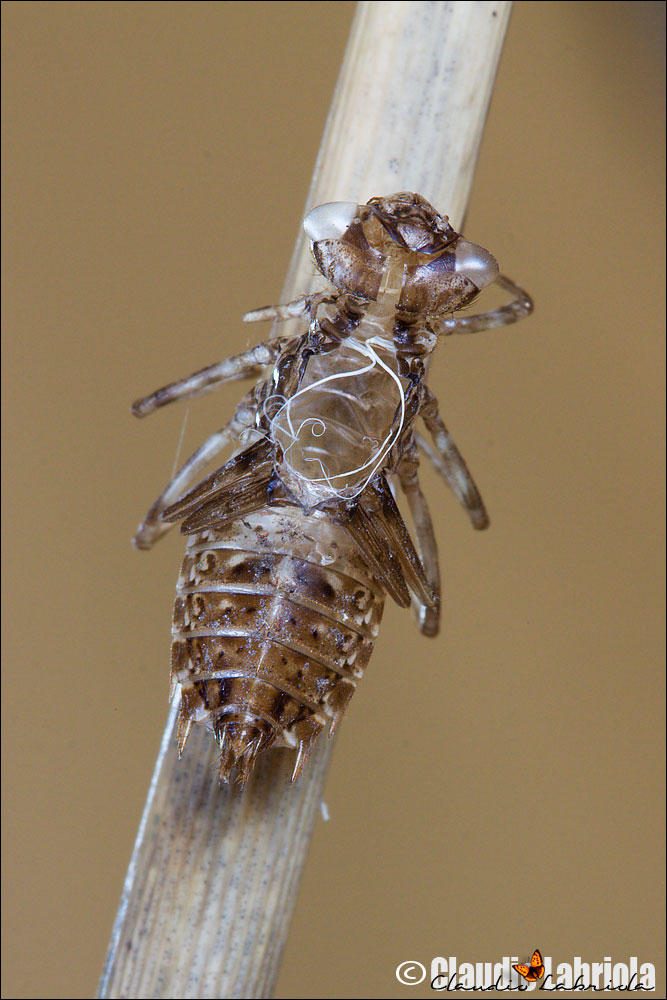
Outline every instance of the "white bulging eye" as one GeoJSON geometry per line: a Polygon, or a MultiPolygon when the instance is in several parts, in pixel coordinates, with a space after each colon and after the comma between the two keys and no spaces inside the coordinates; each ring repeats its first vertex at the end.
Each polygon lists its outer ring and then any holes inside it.
{"type": "Polygon", "coordinates": [[[357,214],[359,207],[356,203],[332,202],[320,205],[311,210],[305,218],[303,224],[304,229],[311,242],[332,239],[339,239],[349,227],[357,214]]]}
{"type": "Polygon", "coordinates": [[[499,276],[499,266],[496,260],[486,249],[460,238],[454,251],[455,257],[455,271],[473,283],[477,288],[481,289],[492,283],[499,276]]]}

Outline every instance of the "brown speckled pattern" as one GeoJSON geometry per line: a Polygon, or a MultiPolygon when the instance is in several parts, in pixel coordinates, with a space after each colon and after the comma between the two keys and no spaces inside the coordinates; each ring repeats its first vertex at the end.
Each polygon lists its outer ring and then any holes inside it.
{"type": "Polygon", "coordinates": [[[179,735],[183,745],[192,721],[202,721],[213,729],[222,749],[221,773],[226,779],[234,765],[242,781],[250,771],[257,752],[275,744],[299,750],[295,772],[299,772],[321,730],[336,727],[369,660],[379,628],[385,596],[381,587],[374,581],[347,532],[318,513],[305,514],[298,508],[274,508],[247,516],[225,528],[191,536],[178,583],[173,622],[172,682],[181,685],[182,704],[179,735]]]}

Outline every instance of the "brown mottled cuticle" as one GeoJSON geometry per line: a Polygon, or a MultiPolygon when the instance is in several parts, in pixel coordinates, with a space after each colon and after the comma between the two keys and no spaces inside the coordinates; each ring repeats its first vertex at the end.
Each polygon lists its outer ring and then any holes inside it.
{"type": "Polygon", "coordinates": [[[179,581],[173,623],[172,681],[182,687],[182,705],[179,726],[183,743],[192,721],[205,721],[226,751],[221,760],[221,777],[228,781],[234,766],[242,777],[257,753],[273,745],[300,749],[298,774],[321,731],[335,728],[370,658],[382,613],[385,594],[366,569],[364,574],[354,549],[354,543],[344,528],[327,525],[327,542],[319,556],[312,546],[313,520],[297,509],[274,509],[244,517],[244,544],[253,548],[240,547],[234,528],[191,536],[179,581]],[[252,542],[260,532],[279,540],[281,552],[268,555],[252,542]],[[350,576],[350,564],[355,565],[359,576],[350,576]],[[261,739],[251,728],[260,725],[261,739]],[[227,738],[230,725],[236,737],[227,738]],[[247,731],[241,740],[242,722],[247,731]]]}

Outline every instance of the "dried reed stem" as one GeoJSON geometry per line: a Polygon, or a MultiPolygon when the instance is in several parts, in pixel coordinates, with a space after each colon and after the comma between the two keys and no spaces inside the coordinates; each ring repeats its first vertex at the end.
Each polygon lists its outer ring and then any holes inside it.
{"type": "MultiPolygon", "coordinates": [[[[214,745],[209,733],[195,728],[183,760],[178,763],[173,732],[176,711],[171,710],[127,877],[99,993],[99,997],[169,998],[264,998],[272,995],[304,861],[322,794],[332,744],[322,738],[297,786],[288,786],[293,754],[279,750],[263,754],[244,793],[218,786],[213,765],[214,745]]],[[[306,206],[332,200],[359,201],[401,190],[417,191],[451,217],[454,225],[462,222],[511,2],[362,2],[358,6],[306,206]]],[[[307,289],[312,279],[304,239],[298,240],[284,291],[286,300],[307,289]]]]}

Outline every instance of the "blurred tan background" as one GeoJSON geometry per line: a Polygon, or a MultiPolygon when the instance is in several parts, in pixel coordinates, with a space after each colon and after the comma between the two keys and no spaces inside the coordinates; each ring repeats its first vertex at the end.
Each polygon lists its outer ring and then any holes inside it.
{"type": "MultiPolygon", "coordinates": [[[[406,613],[389,606],[374,659],[341,730],[325,794],[332,821],[318,823],[279,982],[278,997],[427,997],[429,988],[399,986],[393,972],[400,961],[442,955],[483,962],[540,948],[558,960],[652,960],[663,992],[662,737],[663,39],[662,3],[517,3],[501,64],[465,229],[536,297],[536,315],[517,327],[448,342],[435,362],[431,383],[490,508],[492,529],[478,536],[430,470],[423,474],[436,516],[445,591],[444,630],[435,642],[420,638],[406,613]]],[[[185,410],[176,407],[139,424],[128,415],[134,397],[249,344],[259,331],[242,327],[242,312],[279,297],[354,7],[353,3],[4,3],[5,178],[4,331],[5,382],[4,997],[93,997],[166,714],[170,615],[182,544],[175,534],[149,554],[134,553],[128,539],[172,469],[185,410]]],[[[229,416],[240,389],[232,386],[190,406],[183,456],[229,416]]]]}

